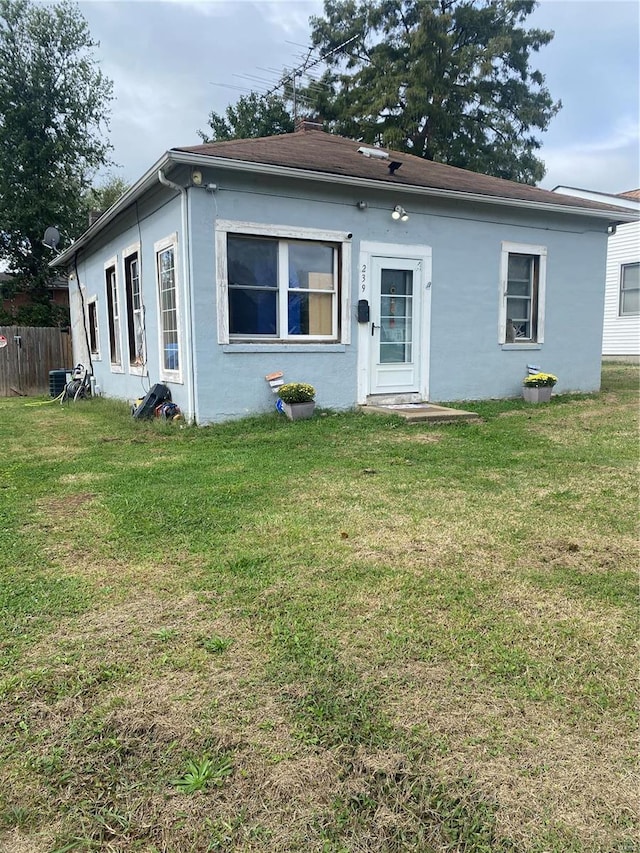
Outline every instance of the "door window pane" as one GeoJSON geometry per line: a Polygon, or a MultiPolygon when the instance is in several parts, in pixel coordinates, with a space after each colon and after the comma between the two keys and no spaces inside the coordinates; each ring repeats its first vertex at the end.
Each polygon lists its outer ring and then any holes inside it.
{"type": "Polygon", "coordinates": [[[404,296],[412,296],[413,276],[413,272],[409,270],[383,269],[381,272],[381,295],[404,296]]]}
{"type": "Polygon", "coordinates": [[[412,345],[408,343],[406,344],[380,343],[380,364],[403,363],[411,363],[412,359],[412,345]]]}
{"type": "Polygon", "coordinates": [[[413,270],[407,270],[382,268],[381,275],[379,359],[381,364],[408,363],[412,362],[412,340],[413,326],[412,322],[413,306],[413,270]]]}

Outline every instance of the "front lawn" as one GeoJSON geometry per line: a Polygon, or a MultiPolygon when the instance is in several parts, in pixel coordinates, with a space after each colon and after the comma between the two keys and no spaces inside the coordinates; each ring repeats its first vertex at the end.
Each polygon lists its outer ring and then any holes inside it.
{"type": "Polygon", "coordinates": [[[638,503],[638,368],[606,364],[601,395],[556,398],[542,407],[515,401],[468,404],[483,420],[466,424],[407,424],[394,417],[325,412],[294,424],[275,414],[202,429],[131,419],[128,408],[102,399],[62,406],[42,400],[0,399],[1,480],[0,485],[0,850],[4,853],[269,851],[287,853],[431,853],[637,851],[636,751],[638,503]]]}

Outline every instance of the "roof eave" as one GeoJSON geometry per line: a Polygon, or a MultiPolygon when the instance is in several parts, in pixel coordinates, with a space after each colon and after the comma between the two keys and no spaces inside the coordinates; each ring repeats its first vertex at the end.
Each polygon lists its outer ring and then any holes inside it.
{"type": "Polygon", "coordinates": [[[75,241],[52,260],[48,265],[53,268],[67,265],[76,253],[86,245],[122,212],[137,200],[143,193],[157,182],[158,171],[172,164],[217,166],[224,169],[283,177],[295,177],[327,183],[335,183],[337,178],[343,185],[419,195],[428,197],[496,205],[507,207],[582,216],[604,220],[614,224],[638,221],[638,215],[627,211],[607,211],[571,205],[562,205],[452,190],[434,188],[410,184],[392,184],[386,181],[317,171],[209,155],[170,150],[162,155],[135,184],[130,187],[112,206],[75,241]]]}
{"type": "Polygon", "coordinates": [[[608,211],[569,205],[563,205],[475,193],[426,187],[421,185],[403,184],[392,184],[386,181],[350,176],[339,175],[311,170],[221,157],[205,154],[197,154],[172,150],[168,152],[173,162],[190,165],[217,165],[225,169],[290,177],[300,177],[328,183],[335,183],[337,179],[345,185],[387,190],[395,193],[404,192],[432,197],[499,205],[504,206],[592,217],[618,223],[629,221],[635,221],[638,217],[625,211],[608,211]]]}
{"type": "Polygon", "coordinates": [[[105,227],[111,222],[123,211],[136,201],[143,193],[158,181],[157,172],[171,162],[170,152],[165,152],[153,166],[134,184],[78,238],[68,247],[59,254],[49,263],[49,267],[57,267],[67,265],[76,253],[86,245],[105,227]]]}

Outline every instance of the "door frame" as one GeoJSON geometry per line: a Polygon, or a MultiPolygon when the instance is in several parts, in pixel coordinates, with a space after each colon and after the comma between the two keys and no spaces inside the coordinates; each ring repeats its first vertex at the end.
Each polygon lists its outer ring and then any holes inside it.
{"type": "MultiPolygon", "coordinates": [[[[416,356],[420,382],[418,394],[421,400],[429,400],[430,326],[431,320],[432,248],[426,245],[385,243],[381,242],[362,241],[360,245],[357,294],[356,301],[364,299],[371,305],[375,296],[372,278],[372,259],[377,257],[421,261],[423,265],[422,289],[418,316],[416,320],[420,330],[419,341],[419,350],[416,356]]],[[[370,322],[362,323],[358,323],[357,397],[358,404],[365,404],[370,393],[370,372],[372,339],[370,322]]]]}

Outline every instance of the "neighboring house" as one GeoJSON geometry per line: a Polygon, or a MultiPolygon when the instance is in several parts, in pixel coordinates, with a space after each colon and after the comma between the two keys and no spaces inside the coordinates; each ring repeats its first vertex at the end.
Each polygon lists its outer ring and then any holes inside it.
{"type": "MultiPolygon", "coordinates": [[[[28,308],[31,304],[31,299],[28,292],[22,291],[11,293],[11,285],[15,276],[9,273],[0,271],[0,309],[13,318],[21,308],[28,308]]],[[[69,308],[69,296],[67,277],[57,276],[50,286],[51,300],[53,304],[65,309],[69,308]]]]}
{"type": "Polygon", "coordinates": [[[69,273],[75,361],[89,365],[103,394],[135,400],[154,382],[165,383],[187,418],[201,424],[274,408],[274,399],[264,376],[282,370],[286,381],[304,381],[316,385],[318,405],[345,409],[369,401],[447,401],[518,396],[528,363],[559,375],[558,391],[590,391],[599,389],[603,293],[608,227],[635,218],[630,211],[465,171],[398,152],[370,148],[304,123],[297,132],[275,137],[229,141],[170,150],[82,236],[51,263],[69,273]]]}
{"type": "MultiPolygon", "coordinates": [[[[608,241],[602,351],[604,357],[632,358],[637,359],[640,355],[640,221],[619,225],[611,234],[608,241]]],[[[640,189],[614,195],[558,185],[553,191],[595,201],[612,204],[640,213],[640,189]]]]}

